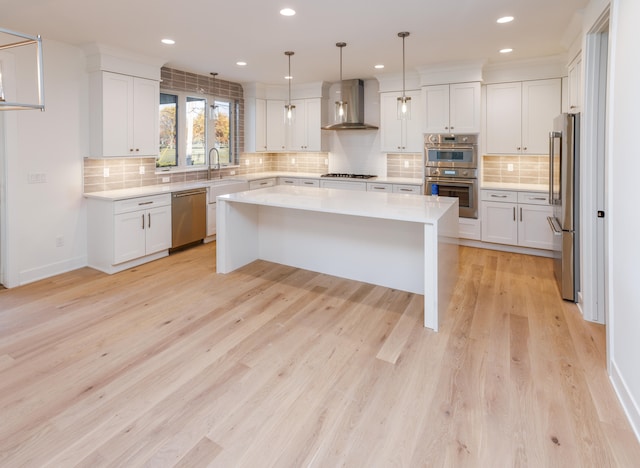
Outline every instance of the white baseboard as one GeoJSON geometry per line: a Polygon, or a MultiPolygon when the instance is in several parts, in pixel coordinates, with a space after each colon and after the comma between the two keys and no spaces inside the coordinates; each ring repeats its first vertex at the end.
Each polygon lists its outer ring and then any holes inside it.
{"type": "Polygon", "coordinates": [[[610,379],[620,402],[626,415],[639,442],[640,442],[640,408],[630,392],[623,377],[620,373],[615,361],[611,361],[611,372],[610,379]]]}
{"type": "Polygon", "coordinates": [[[56,275],[64,273],[87,266],[87,257],[85,256],[78,257],[69,259],[30,269],[24,270],[19,273],[19,284],[5,284],[5,286],[9,288],[30,283],[56,275]]]}
{"type": "Polygon", "coordinates": [[[480,248],[501,251],[524,254],[553,258],[553,251],[547,250],[524,247],[502,244],[498,244],[462,238],[459,238],[459,244],[461,245],[480,248]]]}

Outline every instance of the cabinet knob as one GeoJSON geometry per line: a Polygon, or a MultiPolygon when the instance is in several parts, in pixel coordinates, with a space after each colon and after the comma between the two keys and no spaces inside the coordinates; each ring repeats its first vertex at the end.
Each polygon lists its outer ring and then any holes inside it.
{"type": "Polygon", "coordinates": [[[455,128],[452,126],[449,128],[452,130],[455,128]]]}
{"type": "Polygon", "coordinates": [[[521,147],[517,147],[517,150],[520,151],[521,149],[521,147]]]}
{"type": "Polygon", "coordinates": [[[523,150],[526,151],[527,149],[527,147],[524,147],[523,150]]]}

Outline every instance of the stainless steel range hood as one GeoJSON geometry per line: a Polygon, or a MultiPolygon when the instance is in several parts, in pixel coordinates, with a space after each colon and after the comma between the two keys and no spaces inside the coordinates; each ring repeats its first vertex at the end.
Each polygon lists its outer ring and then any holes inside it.
{"type": "Polygon", "coordinates": [[[341,100],[348,102],[346,122],[342,122],[328,125],[321,128],[325,130],[373,130],[378,129],[378,127],[364,123],[364,82],[360,79],[352,79],[341,81],[341,100]]]}

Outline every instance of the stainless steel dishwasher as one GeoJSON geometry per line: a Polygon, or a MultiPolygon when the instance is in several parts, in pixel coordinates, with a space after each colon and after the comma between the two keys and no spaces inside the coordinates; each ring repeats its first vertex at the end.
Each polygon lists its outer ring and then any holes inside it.
{"type": "Polygon", "coordinates": [[[206,188],[186,190],[172,193],[172,250],[204,239],[206,235],[206,188]]]}

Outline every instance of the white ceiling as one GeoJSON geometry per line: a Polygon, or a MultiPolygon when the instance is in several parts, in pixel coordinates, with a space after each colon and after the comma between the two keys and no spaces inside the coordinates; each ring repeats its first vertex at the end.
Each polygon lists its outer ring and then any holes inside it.
{"type": "Polygon", "coordinates": [[[402,69],[402,41],[396,33],[409,30],[410,36],[406,40],[406,72],[421,66],[447,62],[482,59],[489,63],[563,54],[579,31],[580,11],[590,0],[249,0],[185,0],[181,2],[173,0],[0,0],[0,27],[24,33],[78,45],[94,42],[165,60],[167,66],[202,74],[217,72],[219,78],[232,81],[283,84],[287,69],[286,49],[296,52],[291,61],[295,84],[322,80],[334,82],[339,80],[339,50],[334,43],[344,41],[348,45],[343,51],[343,78],[369,78],[381,73],[372,67],[380,62],[385,65],[384,73],[400,73],[402,69]],[[278,11],[286,5],[298,11],[294,17],[282,17],[278,11]],[[503,25],[496,24],[496,19],[505,15],[515,16],[515,22],[503,25]],[[164,36],[176,40],[176,45],[168,46],[159,43],[164,36]],[[515,52],[505,55],[499,54],[498,49],[512,47],[515,52]],[[234,64],[242,59],[249,64],[243,68],[234,64]]]}

